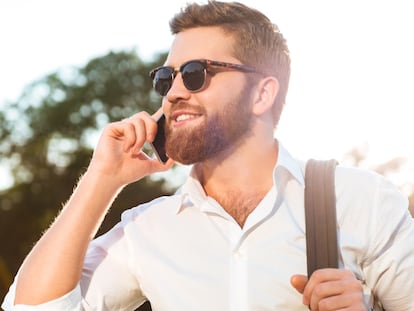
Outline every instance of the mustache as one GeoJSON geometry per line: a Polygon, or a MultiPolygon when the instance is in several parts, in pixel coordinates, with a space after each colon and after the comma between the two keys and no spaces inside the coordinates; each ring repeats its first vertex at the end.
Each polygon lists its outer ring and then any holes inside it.
{"type": "Polygon", "coordinates": [[[194,105],[184,101],[182,101],[172,104],[169,113],[169,118],[175,112],[179,110],[184,110],[192,113],[199,114],[204,114],[206,113],[206,109],[202,106],[198,105],[194,105]]]}

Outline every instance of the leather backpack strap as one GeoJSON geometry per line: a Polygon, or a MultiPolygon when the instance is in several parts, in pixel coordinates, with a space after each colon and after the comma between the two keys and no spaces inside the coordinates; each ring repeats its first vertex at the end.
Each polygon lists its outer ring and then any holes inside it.
{"type": "Polygon", "coordinates": [[[326,161],[310,159],[307,163],[305,174],[305,210],[306,232],[307,263],[308,277],[317,269],[324,268],[338,268],[337,224],[336,213],[335,180],[335,168],[337,164],[337,160],[326,160],[326,161]]]}

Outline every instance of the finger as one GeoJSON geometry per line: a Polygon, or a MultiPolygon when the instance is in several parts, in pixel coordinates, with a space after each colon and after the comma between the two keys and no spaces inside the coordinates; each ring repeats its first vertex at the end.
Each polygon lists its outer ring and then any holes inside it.
{"type": "Polygon", "coordinates": [[[129,124],[122,121],[120,122],[116,122],[112,123],[105,127],[103,136],[102,137],[106,136],[120,142],[122,146],[124,152],[126,152],[135,144],[136,138],[135,131],[133,127],[129,124]]]}
{"type": "Polygon", "coordinates": [[[129,120],[123,120],[120,125],[118,129],[119,133],[117,139],[123,139],[124,143],[124,152],[140,150],[145,141],[145,129],[143,125],[139,121],[134,124],[129,120]]]}
{"type": "Polygon", "coordinates": [[[303,292],[303,303],[307,305],[309,305],[315,287],[321,283],[331,280],[335,280],[340,278],[340,276],[338,275],[341,270],[337,269],[321,269],[314,271],[308,281],[303,292]]]}
{"type": "Polygon", "coordinates": [[[331,295],[318,300],[317,304],[311,303],[310,308],[312,310],[351,310],[351,306],[353,310],[366,310],[366,306],[363,297],[364,296],[357,292],[349,292],[351,293],[346,293],[335,295],[331,295]]]}
{"type": "Polygon", "coordinates": [[[163,112],[162,107],[150,117],[156,122],[156,128],[152,127],[152,124],[148,124],[151,126],[149,129],[148,141],[153,142],[156,136],[159,129],[158,127],[163,126],[165,121],[161,122],[159,122],[160,118],[163,116],[163,112]]]}
{"type": "Polygon", "coordinates": [[[136,139],[134,146],[132,146],[134,151],[140,150],[146,141],[152,141],[155,136],[157,126],[155,122],[147,112],[140,112],[124,120],[123,122],[133,125],[135,131],[135,135],[136,139]]]}
{"type": "Polygon", "coordinates": [[[293,275],[290,280],[291,284],[298,292],[302,294],[304,290],[308,280],[307,276],[303,275],[293,275]]]}
{"type": "Polygon", "coordinates": [[[153,167],[157,172],[166,171],[173,167],[175,163],[175,161],[171,159],[168,159],[167,162],[163,163],[161,162],[157,159],[153,159],[155,162],[153,167]]]}
{"type": "MultiPolygon", "coordinates": [[[[363,298],[362,287],[361,283],[350,270],[330,269],[322,269],[314,272],[305,288],[303,299],[304,304],[310,305],[312,310],[326,310],[320,306],[328,302],[324,300],[330,297],[339,297],[341,303],[347,305],[347,297],[358,297],[362,303],[363,298]]],[[[342,308],[344,305],[340,305],[342,308]]]]}
{"type": "MultiPolygon", "coordinates": [[[[141,123],[141,125],[144,125],[145,133],[145,140],[149,142],[153,141],[155,137],[157,131],[157,127],[156,120],[146,112],[141,112],[139,113],[134,115],[129,119],[134,123],[141,123]]],[[[161,113],[162,115],[162,110],[161,113]]]]}
{"type": "Polygon", "coordinates": [[[135,119],[137,120],[133,120],[133,125],[135,130],[136,140],[135,144],[132,151],[135,152],[140,152],[147,139],[147,128],[144,120],[139,118],[135,119]]]}
{"type": "Polygon", "coordinates": [[[310,298],[310,303],[306,303],[311,306],[311,310],[325,310],[325,307],[334,303],[335,301],[338,305],[339,302],[345,303],[343,300],[344,297],[340,296],[343,292],[343,287],[340,281],[325,281],[327,282],[320,283],[315,286],[310,298]],[[342,299],[331,299],[334,297],[342,297],[342,299]]]}
{"type": "Polygon", "coordinates": [[[149,175],[158,172],[166,171],[171,168],[172,168],[175,163],[175,161],[171,159],[168,159],[167,162],[163,163],[161,162],[157,159],[152,158],[143,152],[141,151],[137,156],[140,160],[144,160],[148,162],[147,169],[145,175],[149,175]]]}
{"type": "Polygon", "coordinates": [[[154,120],[158,120],[161,116],[163,113],[163,107],[160,107],[152,116],[152,117],[154,120]]]}

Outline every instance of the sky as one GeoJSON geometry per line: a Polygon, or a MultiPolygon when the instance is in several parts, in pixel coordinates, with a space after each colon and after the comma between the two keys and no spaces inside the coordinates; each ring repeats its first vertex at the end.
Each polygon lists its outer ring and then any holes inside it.
{"type": "MultiPolygon", "coordinates": [[[[414,47],[412,36],[414,25],[410,0],[245,0],[240,2],[259,9],[278,25],[288,42],[292,60],[292,71],[287,104],[276,134],[282,143],[297,158],[335,158],[341,161],[349,150],[357,147],[367,151],[367,166],[377,164],[396,157],[408,158],[402,178],[414,178],[414,150],[411,135],[414,131],[414,120],[411,112],[414,101],[414,47]]],[[[134,0],[79,0],[65,1],[43,0],[1,0],[0,6],[0,103],[17,99],[26,85],[45,75],[65,66],[81,67],[93,58],[114,51],[135,49],[143,59],[150,59],[154,53],[168,50],[172,38],[169,32],[168,20],[188,1],[174,0],[142,1],[134,0]]]]}

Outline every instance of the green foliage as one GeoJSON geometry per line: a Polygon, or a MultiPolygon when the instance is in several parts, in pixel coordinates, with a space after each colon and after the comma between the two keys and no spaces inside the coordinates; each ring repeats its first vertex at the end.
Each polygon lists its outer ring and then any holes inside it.
{"type": "MultiPolygon", "coordinates": [[[[0,113],[0,158],[11,170],[14,181],[13,186],[0,193],[0,242],[1,246],[0,261],[2,265],[0,280],[10,280],[35,242],[49,225],[70,195],[79,177],[83,173],[89,162],[95,140],[103,126],[109,122],[122,119],[143,110],[153,113],[160,105],[160,99],[152,90],[151,79],[147,76],[150,69],[161,64],[165,58],[165,54],[157,55],[154,61],[145,63],[133,52],[111,53],[92,60],[82,68],[67,68],[59,70],[29,85],[16,103],[8,103],[0,113]]],[[[118,221],[121,212],[125,209],[150,200],[162,194],[169,194],[173,189],[168,189],[164,180],[154,180],[147,178],[127,187],[116,200],[99,233],[106,231],[118,221]]],[[[6,289],[5,284],[0,284],[0,300],[5,293],[6,289]]]]}

